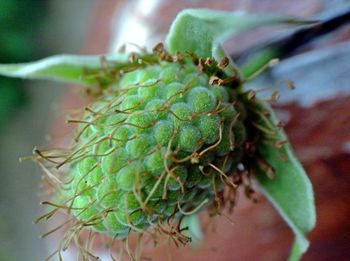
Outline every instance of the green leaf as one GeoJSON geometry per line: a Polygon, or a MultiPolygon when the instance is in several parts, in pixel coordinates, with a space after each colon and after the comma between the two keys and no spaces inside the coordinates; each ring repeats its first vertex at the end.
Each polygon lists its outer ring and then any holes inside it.
{"type": "MultiPolygon", "coordinates": [[[[57,55],[40,60],[35,62],[14,64],[0,64],[0,74],[6,76],[19,78],[42,79],[57,80],[72,83],[77,83],[87,85],[92,85],[96,83],[96,80],[92,77],[88,76],[87,72],[92,73],[97,70],[101,70],[101,56],[65,55],[57,55]]],[[[113,63],[118,62],[122,63],[127,61],[127,55],[108,55],[110,56],[105,56],[107,63],[111,62],[113,63]]]]}
{"type": "Polygon", "coordinates": [[[271,60],[279,57],[280,56],[277,50],[275,50],[271,48],[266,48],[261,50],[252,57],[245,63],[241,66],[241,70],[243,78],[246,79],[258,72],[259,70],[268,64],[271,60]]]}
{"type": "MultiPolygon", "coordinates": [[[[272,141],[264,140],[258,146],[258,152],[275,171],[274,178],[269,178],[262,168],[257,167],[257,173],[256,177],[264,193],[292,229],[296,236],[295,241],[290,257],[290,261],[299,260],[303,253],[307,250],[309,243],[305,236],[315,225],[316,219],[312,185],[299,161],[296,158],[289,143],[284,144],[279,150],[272,141]]],[[[268,125],[277,126],[278,122],[272,110],[266,107],[270,114],[268,120],[270,124],[263,121],[258,123],[263,127],[267,129],[268,125]]],[[[279,140],[287,141],[287,137],[282,129],[275,127],[275,138],[279,140]]]]}
{"type": "Polygon", "coordinates": [[[175,53],[176,51],[185,52],[192,52],[201,57],[213,57],[220,43],[240,32],[261,26],[276,24],[305,24],[305,21],[283,16],[273,15],[255,15],[239,12],[229,12],[205,9],[186,9],[179,13],[171,26],[167,38],[168,49],[171,53],[175,53]]]}
{"type": "MultiPolygon", "coordinates": [[[[275,170],[275,179],[269,179],[262,169],[257,167],[257,178],[265,194],[293,230],[296,236],[295,243],[289,260],[298,260],[306,250],[309,244],[304,235],[313,228],[315,224],[315,212],[312,186],[306,174],[299,161],[295,157],[289,144],[283,145],[281,149],[277,150],[271,141],[263,140],[257,149],[263,157],[275,170]],[[279,157],[282,153],[286,159],[284,161],[279,157]]],[[[188,9],[179,13],[172,25],[167,38],[167,43],[169,51],[174,54],[178,51],[183,52],[191,52],[200,57],[213,57],[218,60],[226,55],[220,46],[224,40],[240,32],[261,26],[275,24],[305,24],[307,22],[282,16],[270,15],[253,15],[241,13],[234,13],[201,9],[188,9]]],[[[265,121],[260,122],[263,127],[273,126],[275,138],[279,140],[287,140],[286,136],[282,130],[277,128],[277,121],[270,109],[269,125],[265,121]]],[[[260,62],[266,60],[265,56],[249,64],[249,68],[245,67],[243,73],[244,76],[250,75],[266,64],[260,62]]],[[[225,72],[232,74],[236,68],[231,60],[229,71],[225,72]]],[[[258,110],[269,109],[267,106],[260,104],[258,110]]]]}

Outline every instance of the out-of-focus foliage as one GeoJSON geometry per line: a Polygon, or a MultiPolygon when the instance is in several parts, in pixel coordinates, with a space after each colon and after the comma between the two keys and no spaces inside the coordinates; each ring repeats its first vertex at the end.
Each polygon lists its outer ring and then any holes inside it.
{"type": "MultiPolygon", "coordinates": [[[[39,33],[44,26],[48,1],[26,0],[0,0],[0,63],[12,63],[28,61],[36,58],[42,49],[39,33]]],[[[11,79],[0,77],[0,130],[10,116],[16,108],[25,102],[25,93],[21,86],[23,81],[16,79],[11,79]]]]}

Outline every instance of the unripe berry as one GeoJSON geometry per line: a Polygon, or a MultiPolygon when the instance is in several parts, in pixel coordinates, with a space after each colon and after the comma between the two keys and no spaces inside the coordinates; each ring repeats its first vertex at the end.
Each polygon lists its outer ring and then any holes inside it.
{"type": "Polygon", "coordinates": [[[210,85],[209,78],[215,73],[224,74],[219,68],[206,71],[190,59],[184,59],[180,61],[163,61],[121,73],[121,77],[116,85],[95,101],[91,106],[95,113],[86,113],[79,127],[80,139],[73,154],[81,156],[72,162],[70,173],[71,182],[68,191],[61,192],[71,199],[72,212],[79,221],[86,223],[97,220],[92,226],[95,230],[104,232],[113,237],[124,238],[132,232],[140,232],[155,224],[160,224],[172,217],[180,218],[188,211],[203,209],[213,203],[228,177],[233,174],[243,155],[238,153],[231,157],[237,151],[241,151],[246,138],[246,132],[244,123],[246,111],[243,103],[236,100],[238,96],[227,86],[210,85]],[[85,122],[93,123],[87,126],[85,122]]]}

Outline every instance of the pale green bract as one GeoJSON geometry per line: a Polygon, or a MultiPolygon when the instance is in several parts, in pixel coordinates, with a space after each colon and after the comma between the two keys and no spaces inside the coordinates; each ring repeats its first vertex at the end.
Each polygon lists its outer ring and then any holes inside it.
{"type": "MultiPolygon", "coordinates": [[[[90,73],[101,69],[101,56],[91,55],[56,55],[39,60],[35,62],[14,64],[0,64],[0,75],[11,77],[22,78],[35,79],[56,80],[70,83],[74,83],[86,85],[93,85],[96,83],[93,78],[84,77],[88,69],[90,73]]],[[[111,61],[121,63],[126,63],[129,57],[125,54],[118,54],[116,55],[108,55],[104,57],[107,63],[111,61]]]]}
{"type": "Polygon", "coordinates": [[[228,38],[243,31],[265,25],[282,24],[305,24],[305,21],[283,16],[273,15],[254,15],[241,12],[227,12],[205,9],[186,9],[179,13],[171,26],[167,39],[168,50],[173,53],[177,51],[184,52],[186,51],[193,52],[200,57],[212,57],[219,58],[215,56],[218,52],[216,48],[220,48],[220,44],[228,38]]]}
{"type": "MultiPolygon", "coordinates": [[[[267,197],[272,203],[295,233],[296,237],[289,261],[299,260],[302,254],[307,250],[309,243],[304,234],[308,232],[315,226],[316,217],[315,213],[314,200],[312,185],[307,176],[302,166],[295,156],[289,144],[284,144],[280,150],[278,150],[270,144],[261,144],[258,149],[261,154],[265,156],[265,160],[270,163],[276,172],[275,177],[271,179],[267,177],[262,170],[257,169],[259,174],[256,177],[263,191],[267,197]],[[280,159],[281,155],[286,157],[286,160],[280,159]]],[[[281,140],[287,140],[285,133],[280,129],[276,127],[276,136],[281,140]]],[[[275,126],[279,123],[272,110],[269,110],[271,123],[275,126]]]]}
{"type": "MultiPolygon", "coordinates": [[[[309,232],[315,225],[315,211],[313,193],[311,184],[304,170],[299,162],[295,157],[289,145],[283,145],[282,150],[278,151],[269,144],[261,143],[257,150],[264,155],[266,160],[276,171],[274,179],[270,179],[257,168],[258,173],[257,179],[263,191],[292,229],[297,237],[289,260],[298,260],[307,249],[309,243],[305,237],[305,233],[309,232]],[[286,160],[282,162],[279,156],[280,151],[285,154],[286,160]]],[[[240,32],[263,25],[280,24],[303,24],[304,21],[287,17],[271,15],[251,15],[243,13],[235,13],[201,9],[190,9],[180,12],[172,25],[167,38],[168,51],[173,54],[178,51],[183,52],[192,52],[201,57],[213,57],[219,60],[226,55],[220,45],[224,40],[240,32]]],[[[96,85],[94,78],[84,77],[86,70],[93,71],[101,69],[100,56],[57,55],[36,62],[20,64],[0,65],[0,74],[12,77],[40,79],[49,79],[86,85],[96,85]]],[[[127,55],[117,55],[106,56],[107,62],[111,61],[115,66],[128,62],[127,55]]],[[[276,138],[286,139],[284,131],[276,127],[276,138]]],[[[231,60],[230,66],[225,69],[227,73],[233,73],[237,68],[231,60]]],[[[276,126],[276,119],[271,111],[269,122],[276,126]]]]}
{"type": "MultiPolygon", "coordinates": [[[[283,145],[282,152],[286,155],[286,160],[282,161],[279,156],[280,151],[268,144],[260,144],[258,149],[268,162],[276,171],[274,179],[269,179],[263,172],[256,176],[263,191],[267,197],[273,204],[294,232],[296,236],[294,245],[291,252],[290,261],[299,260],[303,253],[307,250],[309,243],[305,237],[305,233],[309,232],[314,227],[316,219],[313,192],[311,184],[305,172],[300,163],[296,158],[289,145],[283,145]]],[[[167,40],[168,47],[170,52],[183,51],[192,52],[202,57],[209,57],[222,58],[223,52],[220,45],[224,40],[242,31],[252,28],[264,25],[277,24],[299,24],[306,23],[300,20],[281,16],[261,16],[210,10],[204,9],[190,9],[180,12],[173,23],[169,32],[167,40]]],[[[276,137],[285,141],[286,137],[284,131],[276,127],[276,137]]],[[[269,120],[275,127],[277,122],[272,111],[269,120]]],[[[236,66],[231,62],[231,68],[236,66]]]]}

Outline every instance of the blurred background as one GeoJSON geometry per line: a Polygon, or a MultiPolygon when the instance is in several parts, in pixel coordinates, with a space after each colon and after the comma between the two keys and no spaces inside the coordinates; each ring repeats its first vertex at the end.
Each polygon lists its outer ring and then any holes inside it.
{"type": "MultiPolygon", "coordinates": [[[[272,86],[280,91],[281,98],[274,106],[281,120],[286,123],[286,130],[298,156],[305,167],[314,185],[318,215],[318,226],[310,233],[311,247],[302,260],[350,260],[350,254],[350,156],[350,33],[349,18],[345,16],[337,25],[332,24],[331,32],[318,38],[317,34],[290,36],[293,32],[289,29],[281,31],[282,27],[264,28],[242,34],[224,44],[227,51],[241,63],[267,44],[280,47],[281,63],[256,80],[254,86],[272,86]],[[283,83],[287,80],[294,80],[296,90],[290,91],[283,83]],[[257,42],[264,43],[255,47],[257,42]],[[289,39],[286,44],[282,39],[289,39]]],[[[99,54],[116,51],[124,42],[132,42],[149,47],[162,40],[177,12],[187,7],[204,7],[231,11],[238,10],[259,13],[277,13],[315,19],[329,19],[350,10],[350,0],[296,0],[292,1],[254,0],[181,0],[171,1],[149,0],[132,1],[114,0],[0,0],[0,63],[24,62],[59,53],[99,54]]],[[[80,87],[42,81],[28,81],[8,79],[0,77],[0,261],[25,260],[43,260],[54,248],[55,235],[42,240],[38,237],[48,229],[44,227],[31,222],[45,210],[40,206],[40,182],[42,173],[39,167],[30,161],[19,162],[19,157],[31,155],[34,146],[44,147],[68,133],[63,111],[80,107],[80,87]]],[[[216,233],[206,232],[203,247],[193,250],[171,249],[177,260],[286,260],[293,237],[290,231],[266,200],[259,196],[259,205],[242,199],[232,218],[239,225],[228,229],[228,222],[218,221],[216,233]]],[[[146,250],[147,256],[159,261],[167,260],[166,250],[160,249],[154,251],[146,250]]],[[[66,260],[76,260],[67,255],[66,260]]]]}

